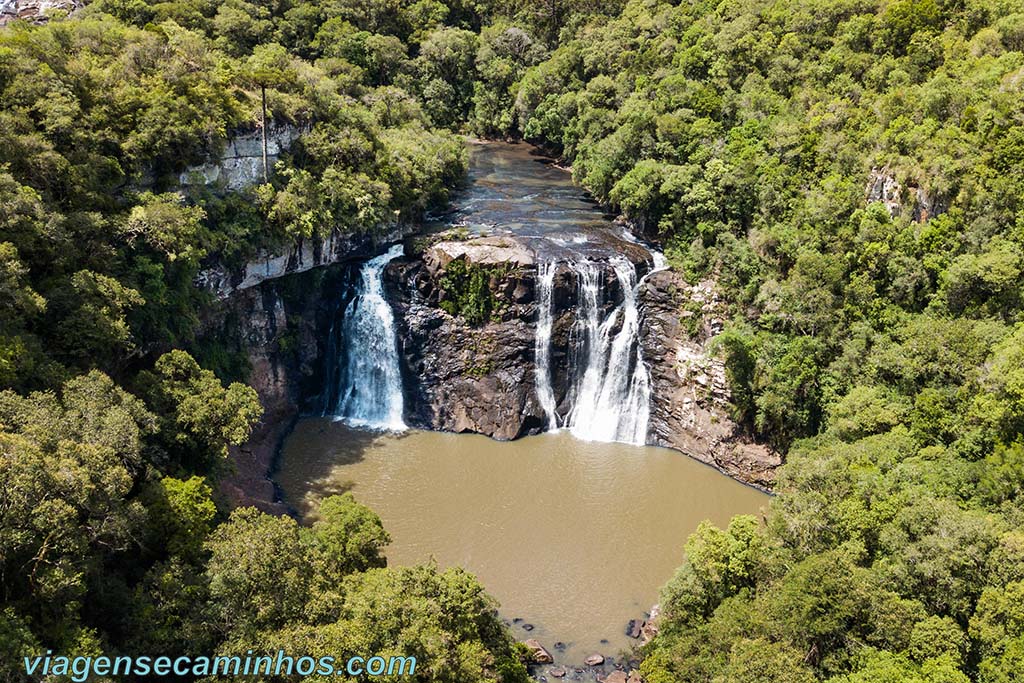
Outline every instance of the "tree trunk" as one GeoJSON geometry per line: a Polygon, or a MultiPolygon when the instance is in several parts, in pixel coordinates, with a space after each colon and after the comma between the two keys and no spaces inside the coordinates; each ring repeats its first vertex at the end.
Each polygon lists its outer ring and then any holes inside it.
{"type": "Polygon", "coordinates": [[[264,184],[269,180],[268,155],[267,130],[267,117],[266,94],[266,90],[265,86],[261,85],[262,111],[262,119],[261,123],[262,137],[262,153],[263,175],[264,184]]]}

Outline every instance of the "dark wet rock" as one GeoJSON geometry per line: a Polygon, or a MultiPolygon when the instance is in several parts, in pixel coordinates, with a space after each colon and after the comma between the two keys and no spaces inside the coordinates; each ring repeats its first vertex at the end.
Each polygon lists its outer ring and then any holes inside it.
{"type": "Polygon", "coordinates": [[[553,646],[555,650],[560,651],[564,651],[567,647],[566,643],[559,641],[558,641],[553,646]]]}
{"type": "Polygon", "coordinates": [[[515,239],[503,237],[441,242],[428,247],[420,257],[395,260],[386,272],[386,289],[394,310],[406,390],[407,422],[415,426],[442,431],[481,433],[504,441],[543,430],[543,411],[536,398],[533,361],[534,347],[533,252],[515,239]],[[472,324],[440,307],[446,296],[441,285],[445,267],[456,259],[464,259],[473,266],[493,269],[488,286],[492,300],[491,319],[483,324],[472,324]]]}
{"type": "Polygon", "coordinates": [[[625,632],[628,637],[636,639],[640,637],[645,620],[641,619],[634,619],[629,621],[625,632]]]}
{"type": "Polygon", "coordinates": [[[529,639],[524,642],[524,645],[530,650],[532,662],[539,664],[550,664],[554,662],[554,659],[550,652],[545,648],[535,639],[529,639]]]}
{"type": "Polygon", "coordinates": [[[604,664],[605,660],[604,656],[595,653],[586,657],[584,660],[584,664],[588,666],[599,666],[604,664]]]}
{"type": "Polygon", "coordinates": [[[522,625],[523,630],[530,632],[531,631],[535,629],[534,625],[529,623],[526,623],[522,625]]]}

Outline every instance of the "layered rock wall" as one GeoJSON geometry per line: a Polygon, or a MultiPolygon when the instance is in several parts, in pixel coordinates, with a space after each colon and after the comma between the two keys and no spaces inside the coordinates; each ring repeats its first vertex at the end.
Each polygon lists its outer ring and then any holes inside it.
{"type": "Polygon", "coordinates": [[[709,350],[709,340],[722,330],[721,306],[716,300],[713,282],[704,282],[692,287],[676,272],[665,270],[653,274],[643,283],[641,295],[646,304],[645,317],[641,335],[644,356],[650,369],[653,387],[648,443],[675,449],[715,467],[736,479],[764,488],[770,488],[774,480],[774,471],[781,463],[780,456],[761,444],[754,443],[729,416],[730,393],[723,360],[709,350]]]}
{"type": "Polygon", "coordinates": [[[84,0],[0,0],[0,27],[16,19],[21,19],[36,22],[43,22],[51,11],[73,12],[88,3],[84,0]]]}

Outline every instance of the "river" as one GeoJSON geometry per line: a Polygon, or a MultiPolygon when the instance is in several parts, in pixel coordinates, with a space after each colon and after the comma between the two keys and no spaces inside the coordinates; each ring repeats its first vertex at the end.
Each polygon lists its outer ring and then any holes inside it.
{"type": "Polygon", "coordinates": [[[594,652],[613,656],[637,643],[625,634],[627,622],[642,617],[658,599],[658,592],[681,562],[685,540],[703,519],[723,526],[736,513],[758,514],[768,497],[674,451],[639,445],[646,439],[651,383],[637,344],[643,303],[637,300],[638,276],[623,250],[641,250],[641,261],[660,265],[660,257],[637,244],[572,185],[569,175],[526,145],[470,143],[470,185],[456,196],[454,211],[433,220],[428,230],[458,227],[477,235],[511,234],[528,242],[539,257],[535,333],[538,400],[557,431],[505,443],[474,435],[405,430],[403,395],[393,317],[379,278],[388,261],[402,254],[399,247],[366,263],[342,321],[340,367],[329,375],[337,386],[327,417],[302,419],[284,445],[275,477],[286,503],[308,520],[322,496],[348,491],[379,514],[394,540],[386,552],[390,564],[404,565],[435,560],[442,566],[460,565],[477,574],[519,639],[536,638],[562,663],[577,664],[594,652]],[[570,338],[576,345],[557,414],[548,365],[552,320],[570,311],[554,309],[550,283],[556,263],[578,281],[578,292],[559,306],[572,308],[570,338]],[[606,300],[602,271],[619,280],[619,302],[606,300]]]}

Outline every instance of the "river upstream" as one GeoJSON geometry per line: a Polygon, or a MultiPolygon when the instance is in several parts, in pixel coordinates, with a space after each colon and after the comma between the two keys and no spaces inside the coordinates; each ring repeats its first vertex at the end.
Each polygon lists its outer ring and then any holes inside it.
{"type": "MultiPolygon", "coordinates": [[[[556,431],[504,443],[479,435],[404,430],[404,406],[391,314],[379,283],[380,271],[399,250],[366,264],[358,293],[345,312],[345,344],[356,345],[339,372],[337,399],[324,417],[302,419],[284,445],[275,477],[287,504],[308,519],[323,496],[349,491],[380,515],[393,540],[386,553],[392,566],[436,560],[440,566],[462,566],[475,573],[498,602],[517,639],[537,638],[560,663],[577,664],[594,652],[615,656],[638,642],[625,635],[628,621],[643,617],[658,600],[658,592],[681,562],[684,542],[703,519],[724,526],[733,514],[758,514],[768,497],[674,451],[620,442],[642,441],[646,430],[646,405],[639,423],[613,411],[636,413],[635,400],[650,400],[643,367],[624,332],[643,309],[627,296],[608,325],[595,318],[587,356],[595,359],[559,408],[544,406],[556,431]],[[605,429],[614,420],[629,427],[605,429]],[[617,371],[621,387],[611,385],[617,371]]],[[[593,259],[598,254],[613,263],[622,233],[572,184],[568,174],[535,155],[526,145],[471,144],[471,185],[456,201],[456,210],[438,222],[478,233],[510,234],[535,240],[537,254],[570,254],[572,258],[593,259]]],[[[544,311],[539,314],[537,358],[544,357],[544,311]]]]}

